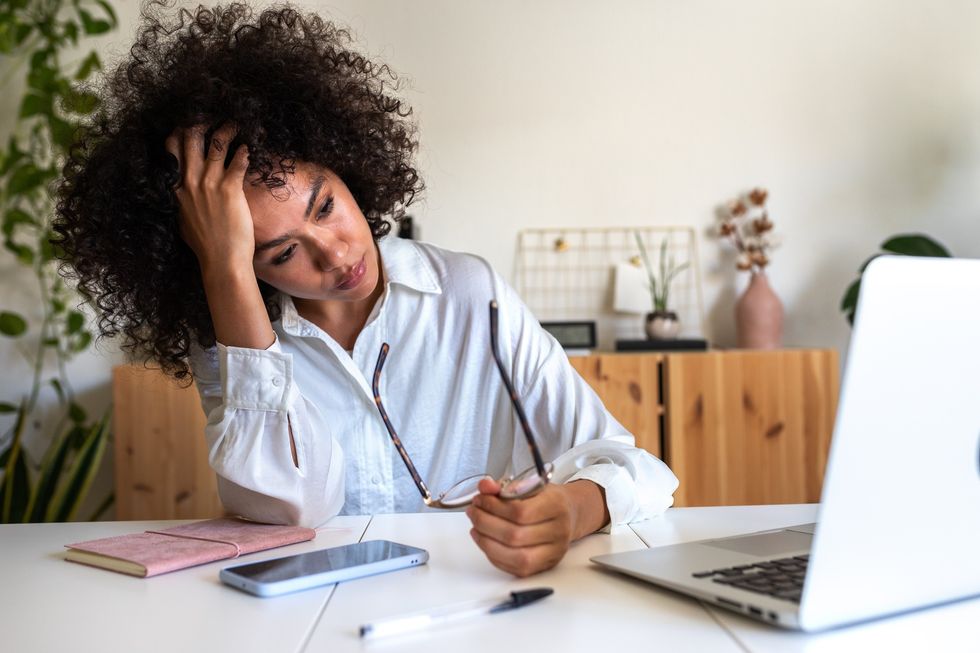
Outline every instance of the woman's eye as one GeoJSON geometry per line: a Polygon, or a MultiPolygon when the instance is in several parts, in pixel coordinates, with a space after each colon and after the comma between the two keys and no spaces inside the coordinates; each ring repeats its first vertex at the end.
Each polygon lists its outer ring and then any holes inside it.
{"type": "Polygon", "coordinates": [[[287,261],[291,258],[296,248],[295,244],[289,247],[281,254],[272,260],[273,265],[281,265],[287,261]]]}
{"type": "Polygon", "coordinates": [[[334,203],[333,196],[327,198],[327,199],[322,206],[317,216],[318,220],[323,218],[328,217],[332,210],[334,203]]]}

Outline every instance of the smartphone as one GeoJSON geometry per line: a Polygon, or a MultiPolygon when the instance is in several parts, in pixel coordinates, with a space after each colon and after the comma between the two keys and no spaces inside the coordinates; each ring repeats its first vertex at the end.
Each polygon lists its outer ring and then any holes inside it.
{"type": "Polygon", "coordinates": [[[220,571],[219,578],[224,583],[257,596],[268,597],[354,579],[424,564],[428,561],[428,552],[423,549],[384,540],[373,540],[344,546],[330,548],[264,561],[226,567],[220,571]]]}

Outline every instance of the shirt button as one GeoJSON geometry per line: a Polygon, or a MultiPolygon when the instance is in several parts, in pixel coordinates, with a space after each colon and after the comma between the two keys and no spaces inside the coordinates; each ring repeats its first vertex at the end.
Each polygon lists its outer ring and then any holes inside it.
{"type": "Polygon", "coordinates": [[[272,382],[273,386],[277,387],[281,386],[283,380],[279,377],[273,377],[272,382]]]}
{"type": "Polygon", "coordinates": [[[376,475],[371,478],[373,484],[377,485],[381,483],[381,480],[379,476],[376,475]]]}

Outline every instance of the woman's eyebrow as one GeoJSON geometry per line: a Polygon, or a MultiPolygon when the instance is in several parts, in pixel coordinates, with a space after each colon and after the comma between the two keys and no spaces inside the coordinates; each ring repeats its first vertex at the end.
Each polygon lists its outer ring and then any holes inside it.
{"type": "MultiPolygon", "coordinates": [[[[326,179],[324,175],[318,175],[313,181],[310,187],[310,192],[306,209],[304,216],[304,222],[309,219],[326,179]]],[[[255,251],[256,255],[264,251],[278,246],[286,242],[293,236],[293,232],[290,231],[272,240],[263,243],[256,246],[255,251]]]]}
{"type": "Polygon", "coordinates": [[[323,185],[325,182],[325,176],[321,174],[315,178],[310,187],[310,193],[304,219],[304,221],[309,218],[323,185]]]}

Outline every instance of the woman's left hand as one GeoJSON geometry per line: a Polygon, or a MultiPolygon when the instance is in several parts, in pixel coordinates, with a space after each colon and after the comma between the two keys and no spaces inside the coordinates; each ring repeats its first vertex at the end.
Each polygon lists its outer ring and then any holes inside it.
{"type": "Polygon", "coordinates": [[[479,487],[480,492],[466,512],[472,523],[471,536],[494,566],[519,577],[525,577],[554,567],[565,555],[573,541],[602,527],[608,521],[603,490],[590,481],[576,481],[566,485],[550,484],[537,494],[526,499],[506,500],[497,496],[501,486],[493,480],[482,480],[479,487]]]}

